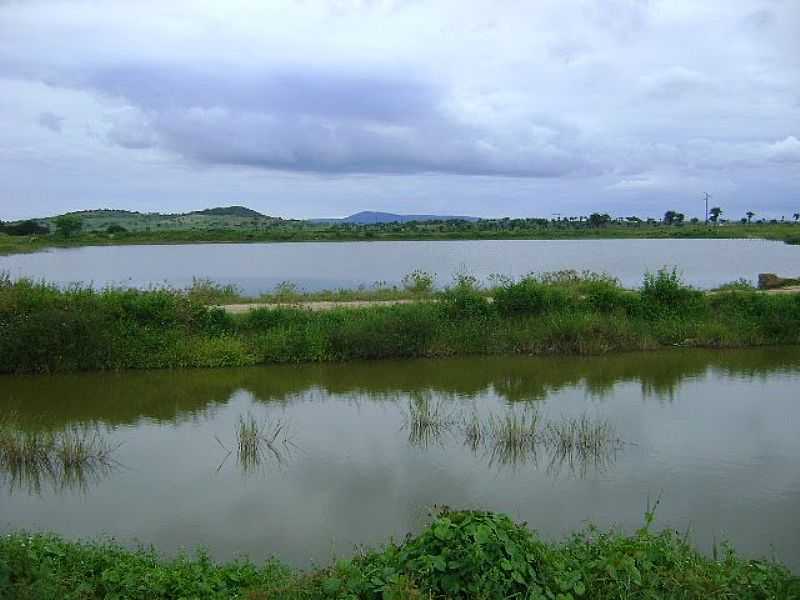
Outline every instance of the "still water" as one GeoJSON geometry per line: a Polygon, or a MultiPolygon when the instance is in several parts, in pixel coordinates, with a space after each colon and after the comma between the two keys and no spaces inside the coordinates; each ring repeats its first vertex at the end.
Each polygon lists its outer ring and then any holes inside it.
{"type": "Polygon", "coordinates": [[[627,287],[639,286],[643,273],[665,267],[677,267],[689,284],[703,288],[711,288],[743,277],[754,282],[759,272],[772,272],[787,276],[800,275],[800,246],[761,240],[515,240],[509,241],[372,242],[239,244],[91,247],[49,250],[37,253],[0,257],[0,272],[7,271],[15,278],[24,276],[64,284],[76,282],[91,283],[99,287],[114,285],[141,287],[160,285],[182,288],[191,284],[193,277],[208,278],[220,283],[233,283],[249,294],[268,292],[281,282],[290,281],[309,291],[374,285],[378,281],[396,285],[405,274],[417,268],[436,274],[438,284],[448,284],[455,273],[465,271],[485,280],[492,274],[520,276],[528,273],[569,269],[605,272],[618,278],[627,287]]]}
{"type": "Polygon", "coordinates": [[[602,527],[618,526],[630,531],[641,524],[647,501],[662,495],[656,524],[686,532],[703,551],[725,538],[746,556],[776,556],[795,570],[800,569],[800,362],[800,347],[729,351],[680,350],[587,358],[498,357],[210,370],[0,377],[0,407],[22,431],[60,431],[77,426],[93,428],[114,448],[112,461],[71,475],[0,468],[0,529],[18,528],[53,530],[71,537],[113,536],[123,542],[153,544],[164,552],[203,545],[220,560],[244,553],[257,560],[273,555],[300,567],[350,554],[356,544],[376,545],[422,527],[429,508],[437,504],[505,511],[552,539],[592,522],[602,527]],[[462,423],[528,413],[535,409],[543,422],[557,423],[576,416],[609,426],[622,442],[592,455],[562,455],[545,445],[533,451],[501,452],[489,442],[469,443],[462,423]],[[236,424],[242,415],[252,415],[268,429],[281,422],[285,432],[253,463],[236,452],[236,424]],[[443,426],[424,433],[414,429],[412,413],[427,406],[443,426]]]}

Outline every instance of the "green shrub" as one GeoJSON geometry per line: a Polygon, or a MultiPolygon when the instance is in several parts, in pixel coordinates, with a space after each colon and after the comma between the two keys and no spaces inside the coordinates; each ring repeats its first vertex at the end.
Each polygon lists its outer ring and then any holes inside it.
{"type": "Polygon", "coordinates": [[[439,293],[438,300],[445,317],[452,320],[485,319],[492,313],[492,308],[488,300],[481,292],[476,278],[466,275],[458,275],[455,280],[454,285],[439,293]]]}
{"type": "Polygon", "coordinates": [[[434,275],[423,270],[417,269],[403,276],[401,282],[404,289],[416,294],[425,294],[430,293],[433,289],[435,279],[434,275]]]}
{"type": "Polygon", "coordinates": [[[557,310],[569,309],[575,306],[575,293],[567,288],[545,283],[533,277],[527,277],[515,282],[511,282],[496,289],[494,295],[494,304],[499,314],[503,316],[520,315],[532,315],[541,314],[557,310]]]}
{"type": "Polygon", "coordinates": [[[640,293],[641,297],[641,307],[648,316],[655,317],[680,313],[685,315],[690,312],[695,313],[704,307],[704,300],[703,293],[684,285],[676,269],[669,270],[661,269],[654,273],[646,273],[643,282],[643,286],[640,293]]]}

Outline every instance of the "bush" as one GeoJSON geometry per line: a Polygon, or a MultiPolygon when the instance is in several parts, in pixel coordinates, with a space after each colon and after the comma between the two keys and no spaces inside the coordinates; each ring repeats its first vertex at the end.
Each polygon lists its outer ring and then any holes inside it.
{"type": "Polygon", "coordinates": [[[434,275],[425,271],[417,269],[403,276],[401,281],[403,288],[410,292],[417,294],[426,294],[432,291],[435,279],[434,275]]]}
{"type": "Polygon", "coordinates": [[[669,270],[661,269],[654,273],[646,273],[643,282],[643,286],[640,292],[643,310],[650,316],[659,316],[680,313],[685,315],[690,312],[695,312],[703,307],[703,293],[684,285],[676,269],[669,270]]]}
{"type": "Polygon", "coordinates": [[[496,289],[494,295],[494,304],[499,314],[503,316],[541,314],[552,311],[572,308],[575,304],[574,294],[568,289],[554,285],[544,283],[536,278],[530,276],[515,282],[511,282],[496,289]]]}
{"type": "Polygon", "coordinates": [[[446,289],[439,294],[439,303],[446,318],[452,320],[486,319],[492,312],[490,303],[480,290],[476,278],[468,275],[458,275],[455,280],[454,285],[446,289]]]}

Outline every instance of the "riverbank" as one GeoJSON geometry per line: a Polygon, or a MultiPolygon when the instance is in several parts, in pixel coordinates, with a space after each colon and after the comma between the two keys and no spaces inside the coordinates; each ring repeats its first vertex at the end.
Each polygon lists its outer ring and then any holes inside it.
{"type": "Polygon", "coordinates": [[[308,572],[296,571],[276,561],[258,565],[246,560],[218,565],[203,555],[165,559],[152,550],[131,551],[110,542],[70,542],[52,535],[16,533],[0,537],[0,596],[23,599],[56,598],[71,600],[88,598],[149,599],[197,598],[293,599],[386,599],[406,600],[427,598],[472,599],[516,598],[591,599],[643,598],[720,599],[787,599],[800,597],[800,578],[778,563],[740,558],[727,546],[710,558],[702,555],[672,529],[658,533],[651,530],[654,512],[646,512],[645,525],[632,535],[586,529],[559,543],[545,542],[523,524],[517,524],[503,514],[444,510],[418,535],[398,544],[389,542],[383,549],[362,551],[356,558],[338,561],[333,565],[308,572]]]}
{"type": "Polygon", "coordinates": [[[468,223],[455,222],[436,225],[416,226],[404,224],[350,225],[282,225],[261,229],[234,228],[139,231],[110,233],[103,231],[86,232],[66,237],[55,234],[46,235],[12,236],[0,233],[0,255],[33,252],[49,248],[119,245],[155,245],[235,243],[372,241],[515,240],[644,239],[763,239],[800,245],[800,225],[784,223],[706,225],[702,224],[668,225],[657,223],[643,223],[635,225],[609,225],[594,227],[584,224],[553,222],[535,226],[517,225],[501,220],[488,222],[468,223]]]}
{"type": "Polygon", "coordinates": [[[211,306],[189,293],[174,291],[103,290],[75,287],[63,290],[40,282],[0,280],[0,372],[9,373],[192,367],[226,367],[262,364],[490,354],[592,354],[673,347],[739,347],[800,343],[800,296],[794,294],[770,295],[735,287],[710,295],[684,286],[673,272],[647,275],[641,290],[624,290],[612,280],[598,275],[577,276],[570,272],[505,282],[492,290],[492,303],[472,278],[463,277],[448,289],[427,295],[434,301],[316,311],[294,308],[262,308],[235,315],[211,306]]]}

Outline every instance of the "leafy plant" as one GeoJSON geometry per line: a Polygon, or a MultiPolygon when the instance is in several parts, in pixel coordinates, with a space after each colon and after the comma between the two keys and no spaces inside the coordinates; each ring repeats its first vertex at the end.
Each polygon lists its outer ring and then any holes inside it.
{"type": "Polygon", "coordinates": [[[417,269],[405,275],[404,275],[401,281],[403,288],[415,294],[426,294],[432,291],[435,280],[435,276],[428,272],[418,269],[417,269]]]}

